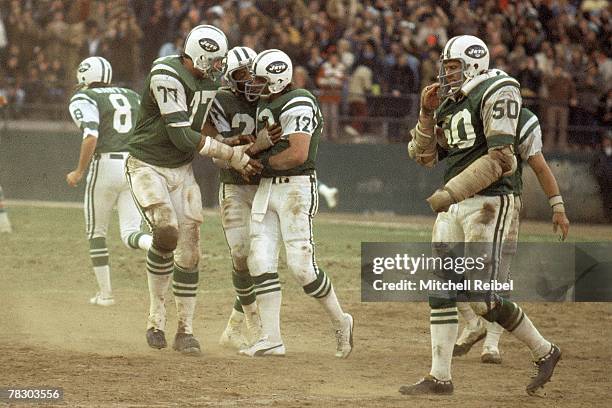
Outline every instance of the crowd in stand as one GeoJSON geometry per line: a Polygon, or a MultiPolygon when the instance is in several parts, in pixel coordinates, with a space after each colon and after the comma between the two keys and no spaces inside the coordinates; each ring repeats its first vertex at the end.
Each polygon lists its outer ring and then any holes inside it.
{"type": "Polygon", "coordinates": [[[161,0],[9,0],[0,2],[0,93],[8,99],[14,115],[28,115],[25,106],[62,104],[69,98],[74,80],[74,70],[80,60],[91,55],[103,55],[113,64],[115,82],[138,87],[154,58],[179,52],[186,33],[195,25],[205,23],[216,25],[227,34],[231,46],[246,45],[258,51],[268,48],[280,48],[287,52],[299,68],[297,80],[309,88],[318,90],[329,125],[325,135],[331,139],[339,139],[345,131],[354,136],[369,130],[362,118],[372,116],[394,116],[401,119],[414,103],[412,96],[437,78],[440,49],[448,39],[459,34],[478,35],[489,45],[492,66],[504,70],[519,80],[525,100],[540,116],[545,133],[545,144],[563,149],[576,144],[593,145],[598,143],[602,133],[579,127],[568,132],[568,126],[609,128],[612,122],[611,10],[607,0],[529,0],[517,2],[506,0],[453,0],[431,1],[403,0],[257,0],[253,1],[161,0]],[[352,116],[344,128],[338,125],[342,115],[352,116]]]}

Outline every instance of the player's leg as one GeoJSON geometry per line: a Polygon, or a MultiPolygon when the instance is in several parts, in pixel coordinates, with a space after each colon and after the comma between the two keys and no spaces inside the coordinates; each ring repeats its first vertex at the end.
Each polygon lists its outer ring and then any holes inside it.
{"type": "MultiPolygon", "coordinates": [[[[502,247],[502,253],[497,281],[504,284],[510,280],[510,269],[512,260],[517,250],[519,230],[519,219],[521,207],[521,200],[519,196],[514,196],[514,207],[512,213],[512,217],[508,233],[502,247]]],[[[502,360],[499,348],[499,341],[504,329],[496,322],[487,322],[487,332],[481,355],[481,361],[484,363],[500,364],[502,360]]],[[[505,292],[498,292],[499,295],[507,299],[511,293],[505,292]]]]}
{"type": "Polygon", "coordinates": [[[336,338],[336,358],[347,358],[351,352],[353,345],[353,319],[351,315],[344,312],[339,302],[330,278],[316,263],[315,248],[312,225],[312,220],[318,209],[318,194],[316,184],[316,180],[305,177],[303,182],[292,182],[275,186],[281,191],[270,204],[276,207],[279,215],[282,237],[286,251],[287,267],[302,287],[305,293],[318,301],[330,317],[336,338]]]}
{"type": "Polygon", "coordinates": [[[177,311],[178,326],[173,346],[175,350],[188,355],[196,355],[200,353],[200,345],[193,333],[193,319],[195,311],[199,279],[199,271],[198,267],[200,256],[200,227],[203,221],[202,212],[201,192],[193,174],[191,164],[177,169],[182,180],[174,180],[174,186],[182,181],[182,185],[170,193],[171,200],[177,214],[178,226],[178,238],[175,253],[172,285],[177,311]]]}
{"type": "Polygon", "coordinates": [[[168,346],[165,337],[166,314],[165,299],[172,275],[174,262],[174,250],[177,244],[178,236],[178,223],[175,211],[171,204],[166,178],[150,166],[134,158],[129,158],[126,164],[126,172],[134,200],[143,215],[153,234],[153,242],[147,253],[146,259],[147,269],[147,277],[150,300],[149,314],[147,328],[147,343],[154,348],[164,348],[168,346]]]}
{"type": "MultiPolygon", "coordinates": [[[[527,386],[527,392],[531,394],[548,382],[561,355],[560,349],[544,338],[535,327],[529,318],[516,303],[503,298],[494,293],[484,297],[485,302],[477,301],[472,304],[476,313],[482,315],[487,321],[500,323],[498,324],[528,346],[531,351],[538,373],[527,386]]],[[[466,241],[473,242],[482,241],[485,237],[492,245],[489,279],[497,279],[500,266],[499,262],[503,245],[509,231],[514,203],[513,195],[495,197],[481,197],[482,209],[478,211],[474,211],[471,216],[466,216],[466,241]],[[491,206],[495,207],[495,217],[487,223],[488,217],[482,217],[483,210],[489,211],[491,206]]]]}
{"type": "Polygon", "coordinates": [[[152,243],[152,235],[148,232],[142,231],[143,218],[133,198],[125,173],[125,163],[114,159],[113,174],[114,183],[119,187],[119,192],[117,202],[121,240],[128,248],[135,249],[141,249],[148,251],[152,243]]]}
{"type": "Polygon", "coordinates": [[[87,238],[89,243],[89,253],[99,289],[95,296],[90,299],[91,304],[103,306],[109,306],[114,304],[111,281],[111,274],[108,249],[106,240],[108,225],[113,207],[116,200],[116,194],[106,174],[110,167],[108,161],[97,157],[92,160],[87,178],[84,205],[87,238]]]}
{"type": "Polygon", "coordinates": [[[268,208],[263,220],[259,221],[251,219],[250,226],[250,248],[247,263],[253,281],[261,322],[262,338],[250,347],[239,352],[248,356],[285,356],[285,347],[283,343],[280,328],[280,312],[282,297],[280,284],[277,271],[280,240],[280,225],[277,213],[268,208]]]}
{"type": "Polygon", "coordinates": [[[255,296],[253,280],[249,272],[247,260],[249,249],[249,229],[251,205],[258,186],[226,184],[220,184],[219,199],[222,225],[232,261],[232,282],[237,295],[229,320],[220,340],[220,344],[238,349],[244,348],[248,344],[258,340],[261,336],[261,325],[255,296]],[[242,330],[245,325],[247,330],[242,330]]]}
{"type": "Polygon", "coordinates": [[[0,187],[0,233],[8,233],[12,232],[12,227],[7,214],[4,202],[4,195],[3,190],[1,185],[0,187]]]}
{"type": "MultiPolygon", "coordinates": [[[[453,387],[451,373],[453,346],[457,337],[458,327],[458,318],[456,293],[445,291],[433,291],[429,293],[430,315],[430,325],[432,360],[430,373],[415,384],[401,386],[399,392],[406,395],[433,394],[453,394],[453,387]]],[[[451,206],[448,212],[438,214],[432,233],[432,244],[434,257],[442,257],[453,256],[452,252],[455,248],[453,243],[461,243],[463,239],[463,231],[457,220],[458,205],[451,206]]],[[[453,272],[435,271],[432,278],[457,281],[458,275],[453,272]]]]}

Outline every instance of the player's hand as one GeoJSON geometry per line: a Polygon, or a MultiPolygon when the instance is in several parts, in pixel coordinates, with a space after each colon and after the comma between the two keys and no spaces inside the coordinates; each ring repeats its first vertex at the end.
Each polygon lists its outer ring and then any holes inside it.
{"type": "Polygon", "coordinates": [[[252,135],[236,135],[238,136],[227,137],[229,138],[224,138],[222,141],[223,143],[233,147],[233,146],[237,146],[252,143],[256,140],[255,139],[252,135]]]}
{"type": "Polygon", "coordinates": [[[433,113],[440,105],[440,100],[438,94],[438,92],[440,85],[439,83],[435,83],[425,87],[421,92],[420,103],[421,110],[428,115],[433,113]]]}
{"type": "Polygon", "coordinates": [[[446,212],[449,208],[452,203],[453,205],[453,200],[449,192],[445,190],[440,189],[435,192],[426,200],[430,205],[430,206],[435,213],[446,212]]]}
{"type": "Polygon", "coordinates": [[[265,122],[265,127],[258,132],[257,137],[254,144],[249,149],[248,153],[253,155],[265,150],[271,147],[279,141],[283,133],[282,127],[276,123],[271,126],[269,126],[268,122],[265,122]]]}
{"type": "Polygon", "coordinates": [[[250,176],[258,174],[263,170],[263,165],[256,160],[251,159],[249,155],[246,153],[247,145],[242,146],[234,147],[234,151],[229,163],[231,167],[237,170],[241,173],[250,176]]]}
{"type": "Polygon", "coordinates": [[[84,173],[77,170],[74,170],[72,171],[66,175],[66,181],[68,185],[72,187],[76,187],[82,178],[84,173]]]}
{"type": "Polygon", "coordinates": [[[556,233],[559,229],[561,233],[560,239],[563,241],[567,238],[569,231],[569,221],[565,213],[566,212],[554,212],[552,221],[553,225],[553,232],[556,233]]]}

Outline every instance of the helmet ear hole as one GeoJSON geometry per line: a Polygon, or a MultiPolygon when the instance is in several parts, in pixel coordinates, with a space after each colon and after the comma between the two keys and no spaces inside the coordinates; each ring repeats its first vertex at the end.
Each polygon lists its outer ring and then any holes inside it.
{"type": "Polygon", "coordinates": [[[474,65],[475,70],[476,69],[478,69],[478,65],[476,62],[474,65]]]}

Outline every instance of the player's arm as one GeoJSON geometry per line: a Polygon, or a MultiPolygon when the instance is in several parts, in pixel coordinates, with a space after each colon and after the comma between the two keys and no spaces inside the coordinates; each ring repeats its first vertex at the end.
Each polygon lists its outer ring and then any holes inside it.
{"type": "Polygon", "coordinates": [[[97,143],[99,123],[99,113],[96,102],[84,95],[83,96],[77,95],[69,105],[69,111],[74,122],[82,132],[83,139],[81,145],[78,163],[75,169],[66,175],[66,182],[72,187],[76,187],[81,180],[94,154],[97,143]]]}
{"type": "Polygon", "coordinates": [[[481,115],[488,147],[488,153],[478,158],[460,173],[451,179],[442,189],[437,191],[427,199],[434,212],[445,212],[451,204],[459,202],[473,196],[503,177],[513,174],[516,169],[517,163],[513,147],[522,100],[518,86],[518,82],[508,78],[508,84],[494,91],[491,95],[484,94],[481,115]]]}
{"type": "Polygon", "coordinates": [[[299,105],[281,113],[280,118],[280,126],[282,130],[282,138],[288,140],[289,147],[275,155],[269,157],[268,162],[271,168],[278,170],[287,170],[298,166],[302,164],[307,160],[309,152],[312,134],[317,126],[315,111],[315,106],[309,102],[304,102],[304,105],[299,105]]]}
{"type": "Polygon", "coordinates": [[[548,198],[553,212],[553,231],[556,232],[559,227],[564,241],[569,233],[569,221],[566,215],[563,200],[556,180],[542,153],[540,152],[528,158],[528,163],[536,175],[542,189],[548,198]]]}
{"type": "Polygon", "coordinates": [[[437,148],[437,135],[434,116],[434,112],[440,103],[438,96],[439,83],[435,83],[427,86],[421,92],[419,117],[416,127],[410,131],[412,138],[408,145],[408,156],[421,165],[430,168],[434,166],[438,161],[437,148]]]}
{"type": "Polygon", "coordinates": [[[191,123],[189,119],[185,91],[180,81],[172,76],[161,74],[151,76],[150,90],[158,105],[171,142],[180,150],[185,152],[198,151],[201,155],[228,161],[233,168],[248,173],[256,173],[261,166],[242,151],[231,147],[217,140],[213,137],[196,132],[191,129],[191,123]]]}

